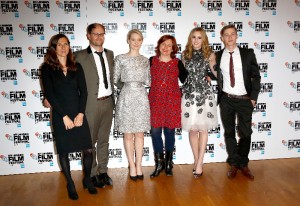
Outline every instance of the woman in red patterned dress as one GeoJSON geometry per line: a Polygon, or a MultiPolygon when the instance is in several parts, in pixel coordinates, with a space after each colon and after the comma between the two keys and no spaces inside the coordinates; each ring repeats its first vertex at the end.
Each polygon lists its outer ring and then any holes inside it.
{"type": "Polygon", "coordinates": [[[181,93],[178,82],[178,77],[182,83],[183,83],[187,76],[187,72],[184,67],[183,63],[175,56],[178,51],[176,40],[172,35],[163,35],[158,41],[155,49],[156,55],[150,58],[151,88],[149,94],[151,121],[151,127],[152,141],[154,150],[155,162],[155,170],[149,177],[157,177],[164,168],[167,176],[173,176],[172,167],[173,152],[175,143],[175,128],[181,128],[181,93]],[[164,158],[164,152],[162,136],[162,130],[164,131],[165,141],[165,161],[164,158]]]}

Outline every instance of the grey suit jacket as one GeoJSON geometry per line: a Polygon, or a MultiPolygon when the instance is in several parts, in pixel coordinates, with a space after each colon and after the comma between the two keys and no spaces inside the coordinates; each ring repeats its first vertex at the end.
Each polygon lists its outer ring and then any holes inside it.
{"type": "MultiPolygon", "coordinates": [[[[82,66],[84,71],[87,87],[88,95],[86,108],[86,112],[92,112],[96,110],[98,92],[99,78],[95,61],[90,46],[85,49],[74,53],[76,60],[76,62],[80,63],[82,66]]],[[[114,93],[113,76],[114,59],[114,55],[113,51],[107,49],[103,49],[106,55],[109,68],[110,76],[110,80],[112,92],[114,93]]],[[[112,93],[112,99],[114,95],[112,93]]]]}
{"type": "MultiPolygon", "coordinates": [[[[251,97],[249,99],[257,101],[258,96],[260,91],[260,84],[261,78],[260,74],[259,69],[254,51],[251,49],[239,48],[241,57],[243,74],[244,81],[244,85],[247,92],[247,95],[251,97]]],[[[223,86],[223,78],[220,66],[221,59],[224,49],[220,51],[216,52],[216,70],[218,75],[217,79],[218,85],[218,103],[220,103],[220,99],[222,94],[223,86]]]]}

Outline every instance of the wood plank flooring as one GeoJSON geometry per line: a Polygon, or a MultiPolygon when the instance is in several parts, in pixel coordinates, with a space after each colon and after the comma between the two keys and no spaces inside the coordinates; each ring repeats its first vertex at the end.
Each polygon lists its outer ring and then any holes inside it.
{"type": "Polygon", "coordinates": [[[63,174],[59,172],[16,175],[0,176],[0,206],[66,206],[70,205],[99,206],[196,206],[257,206],[292,206],[300,205],[300,158],[292,158],[288,159],[282,159],[251,161],[249,166],[255,176],[255,181],[247,180],[240,171],[235,179],[229,180],[226,175],[228,168],[227,163],[209,163],[204,165],[204,173],[202,177],[198,179],[194,179],[192,172],[192,165],[174,165],[174,177],[168,177],[162,172],[158,178],[150,179],[149,175],[152,171],[154,167],[143,167],[145,179],[134,182],[128,178],[128,168],[109,169],[109,174],[113,180],[114,185],[102,189],[98,189],[98,195],[90,195],[87,190],[84,190],[82,184],[82,171],[72,171],[72,175],[79,195],[79,200],[75,201],[69,199],[67,195],[66,184],[63,174]]]}

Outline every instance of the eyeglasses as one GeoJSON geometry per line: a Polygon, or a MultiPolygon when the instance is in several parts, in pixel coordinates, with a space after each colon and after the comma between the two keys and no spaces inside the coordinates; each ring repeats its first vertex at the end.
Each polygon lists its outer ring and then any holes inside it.
{"type": "Polygon", "coordinates": [[[90,33],[94,36],[99,37],[104,37],[105,35],[105,33],[90,33]]]}

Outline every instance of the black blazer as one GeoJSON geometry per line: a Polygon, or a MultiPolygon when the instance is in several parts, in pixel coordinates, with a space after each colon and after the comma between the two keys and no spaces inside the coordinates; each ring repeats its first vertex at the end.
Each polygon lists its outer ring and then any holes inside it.
{"type": "MultiPolygon", "coordinates": [[[[251,97],[249,99],[257,101],[258,96],[260,91],[260,87],[261,78],[260,74],[259,69],[254,51],[251,49],[239,48],[241,57],[243,74],[244,81],[244,85],[247,92],[247,95],[251,97]]],[[[224,49],[221,50],[217,52],[216,53],[216,66],[215,68],[217,72],[218,92],[218,98],[217,103],[219,104],[222,93],[223,87],[223,78],[220,66],[221,59],[224,49]]]]}

